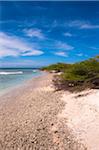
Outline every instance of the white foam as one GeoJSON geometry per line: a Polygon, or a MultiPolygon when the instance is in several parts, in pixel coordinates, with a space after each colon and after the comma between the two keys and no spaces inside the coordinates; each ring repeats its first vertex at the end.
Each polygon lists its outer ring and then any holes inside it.
{"type": "Polygon", "coordinates": [[[0,72],[0,75],[8,75],[13,74],[11,75],[16,74],[23,74],[23,72],[21,71],[13,72],[9,72],[5,71],[7,72],[0,72]]]}
{"type": "Polygon", "coordinates": [[[33,70],[34,73],[38,71],[37,70],[33,70]]]}

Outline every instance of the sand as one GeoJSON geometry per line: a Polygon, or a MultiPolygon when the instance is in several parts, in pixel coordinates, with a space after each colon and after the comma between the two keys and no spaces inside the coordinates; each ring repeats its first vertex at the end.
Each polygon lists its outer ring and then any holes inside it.
{"type": "Polygon", "coordinates": [[[86,150],[86,146],[91,150],[96,150],[95,147],[99,146],[98,137],[98,121],[99,123],[98,110],[99,106],[97,100],[94,101],[94,95],[96,95],[96,100],[99,95],[96,91],[90,91],[89,99],[87,95],[82,97],[81,96],[77,97],[77,94],[72,94],[68,92],[60,91],[56,92],[52,84],[53,74],[48,74],[38,77],[19,87],[14,89],[6,94],[0,96],[0,150],[86,150]],[[90,95],[93,92],[93,99],[90,95]],[[91,144],[91,140],[93,140],[93,145],[91,144]],[[92,139],[88,136],[93,136],[92,139]],[[87,96],[88,100],[85,100],[87,96]],[[92,130],[92,132],[89,131],[92,130]],[[90,100],[91,97],[91,102],[90,100]],[[91,122],[91,127],[90,125],[91,122]]]}
{"type": "Polygon", "coordinates": [[[99,150],[99,90],[86,90],[88,91],[84,91],[78,94],[72,94],[68,92],[64,92],[62,99],[65,103],[66,104],[64,109],[63,109],[62,113],[59,114],[59,117],[62,118],[67,119],[67,123],[66,123],[68,127],[69,128],[71,129],[74,136],[82,143],[87,147],[87,150],[99,150]]]}

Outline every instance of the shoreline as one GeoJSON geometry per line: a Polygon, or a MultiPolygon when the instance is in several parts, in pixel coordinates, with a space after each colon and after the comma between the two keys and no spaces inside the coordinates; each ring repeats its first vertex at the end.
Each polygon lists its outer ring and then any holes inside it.
{"type": "Polygon", "coordinates": [[[28,84],[22,88],[15,89],[11,92],[5,95],[1,96],[2,100],[0,100],[0,149],[5,150],[22,150],[26,149],[31,150],[52,150],[56,149],[60,150],[64,150],[66,149],[71,150],[71,146],[74,150],[80,149],[78,150],[84,150],[84,146],[78,142],[73,139],[75,138],[71,135],[71,131],[64,125],[60,119],[59,121],[58,114],[63,110],[65,102],[61,101],[62,93],[62,91],[59,91],[55,92],[53,87],[52,84],[53,75],[52,74],[48,74],[41,77],[38,77],[38,80],[34,79],[28,84]]]}
{"type": "Polygon", "coordinates": [[[23,87],[28,85],[29,83],[37,78],[38,78],[47,74],[48,73],[45,74],[44,72],[40,71],[40,74],[37,75],[31,78],[26,80],[19,84],[18,82],[18,84],[8,88],[5,90],[0,91],[0,97],[4,95],[8,94],[14,90],[18,90],[19,88],[23,88],[23,87]]]}
{"type": "Polygon", "coordinates": [[[99,104],[97,100],[99,95],[99,91],[97,90],[84,91],[80,93],[72,93],[65,91],[55,91],[55,90],[52,84],[53,74],[47,73],[41,76],[36,77],[29,81],[25,84],[21,86],[16,88],[0,97],[0,149],[5,150],[25,150],[23,149],[32,150],[87,150],[97,150],[98,145],[99,141],[98,135],[99,131],[97,125],[99,123],[98,118],[99,104]],[[87,126],[91,126],[88,131],[87,126]],[[95,117],[91,117],[91,115],[94,116],[95,117]],[[91,121],[94,119],[94,122],[91,121]],[[93,142],[92,144],[91,139],[93,142]],[[84,124],[81,123],[84,122],[84,124]],[[94,138],[93,136],[94,133],[94,138]]]}

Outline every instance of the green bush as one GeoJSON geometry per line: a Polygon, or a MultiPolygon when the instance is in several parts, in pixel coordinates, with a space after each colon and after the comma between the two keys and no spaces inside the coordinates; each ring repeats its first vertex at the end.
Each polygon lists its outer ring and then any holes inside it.
{"type": "Polygon", "coordinates": [[[60,72],[64,72],[64,70],[68,68],[70,65],[71,64],[58,63],[57,64],[53,64],[46,67],[41,68],[41,70],[52,71],[60,72]]]}
{"type": "Polygon", "coordinates": [[[58,78],[54,80],[54,84],[57,89],[61,89],[62,87],[62,89],[71,90],[81,90],[87,88],[99,88],[99,58],[97,57],[95,57],[95,58],[80,62],[81,63],[77,63],[73,64],[66,69],[64,71],[58,78]]]}
{"type": "Polygon", "coordinates": [[[86,73],[88,73],[86,67],[83,65],[79,64],[76,64],[72,65],[68,70],[64,70],[66,71],[60,76],[65,80],[80,80],[78,81],[83,80],[86,78],[87,78],[88,74],[86,73]]]}
{"type": "Polygon", "coordinates": [[[54,78],[53,82],[57,90],[58,89],[64,89],[72,91],[85,89],[86,88],[99,88],[99,56],[94,57],[96,58],[92,58],[88,60],[83,61],[78,63],[70,64],[59,63],[51,65],[47,67],[43,67],[42,70],[46,70],[51,72],[52,71],[54,70],[56,72],[62,72],[62,74],[60,75],[56,75],[54,78]]]}
{"type": "Polygon", "coordinates": [[[95,59],[92,59],[78,63],[73,64],[68,70],[65,70],[65,71],[62,75],[63,78],[67,80],[85,80],[92,77],[97,76],[99,73],[99,62],[95,59]]]}

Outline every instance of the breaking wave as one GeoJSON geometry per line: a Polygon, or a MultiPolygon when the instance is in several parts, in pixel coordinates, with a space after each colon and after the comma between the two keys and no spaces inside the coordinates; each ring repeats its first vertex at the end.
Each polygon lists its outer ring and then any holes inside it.
{"type": "Polygon", "coordinates": [[[10,75],[13,74],[11,75],[18,74],[23,74],[23,72],[21,71],[13,72],[9,72],[5,71],[7,72],[0,72],[0,75],[10,75]]]}

